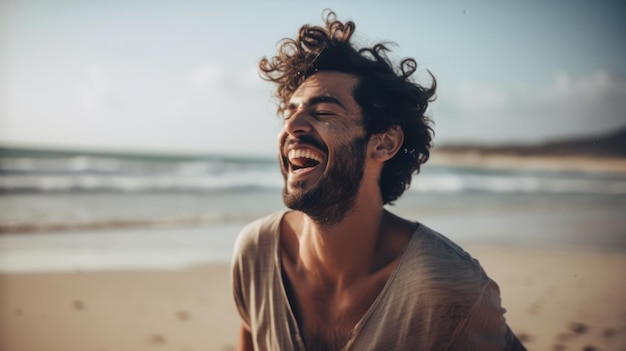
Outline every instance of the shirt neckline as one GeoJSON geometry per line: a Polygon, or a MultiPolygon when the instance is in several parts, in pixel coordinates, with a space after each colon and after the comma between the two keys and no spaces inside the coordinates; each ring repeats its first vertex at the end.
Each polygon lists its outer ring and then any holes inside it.
{"type": "MultiPolygon", "coordinates": [[[[363,327],[369,319],[383,299],[387,292],[393,284],[397,275],[408,255],[407,253],[416,240],[422,227],[422,223],[416,222],[417,226],[410,238],[409,242],[402,253],[396,266],[391,273],[384,286],[368,309],[351,331],[348,341],[341,351],[349,350],[354,343],[363,327]]],[[[294,335],[300,349],[306,350],[298,322],[293,311],[287,295],[283,275],[282,264],[280,260],[280,254],[279,250],[280,246],[280,229],[283,218],[290,211],[286,210],[281,212],[274,228],[274,262],[278,275],[278,282],[281,290],[282,302],[286,307],[289,313],[290,323],[294,328],[294,335]]]]}

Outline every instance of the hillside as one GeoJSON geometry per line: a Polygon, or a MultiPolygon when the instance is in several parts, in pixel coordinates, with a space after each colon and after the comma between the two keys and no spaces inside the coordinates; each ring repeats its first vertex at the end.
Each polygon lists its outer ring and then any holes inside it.
{"type": "Polygon", "coordinates": [[[466,144],[453,144],[443,145],[436,148],[437,153],[452,154],[468,154],[514,156],[580,156],[595,157],[618,158],[626,158],[626,128],[609,134],[590,136],[584,138],[556,140],[534,145],[488,145],[466,144]]]}

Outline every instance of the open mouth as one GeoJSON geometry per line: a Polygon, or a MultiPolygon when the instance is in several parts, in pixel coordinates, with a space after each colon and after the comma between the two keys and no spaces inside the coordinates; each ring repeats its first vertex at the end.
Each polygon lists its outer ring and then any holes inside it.
{"type": "Polygon", "coordinates": [[[325,159],[324,155],[320,152],[315,150],[309,149],[297,148],[289,151],[288,158],[292,171],[298,171],[307,169],[311,169],[315,167],[321,163],[325,159]]]}

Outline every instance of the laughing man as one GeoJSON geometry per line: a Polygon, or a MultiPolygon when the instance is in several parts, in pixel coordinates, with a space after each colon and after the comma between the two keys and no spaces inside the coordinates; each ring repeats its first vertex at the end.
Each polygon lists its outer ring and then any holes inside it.
{"type": "Polygon", "coordinates": [[[285,120],[278,143],[280,165],[284,180],[283,200],[289,210],[275,213],[249,224],[240,232],[233,259],[233,281],[235,301],[242,319],[238,350],[524,350],[505,322],[497,284],[489,278],[476,260],[447,238],[422,224],[396,216],[382,206],[393,202],[409,187],[412,177],[428,159],[432,136],[431,122],[424,114],[435,94],[436,82],[425,88],[409,78],[418,68],[414,59],[404,59],[397,67],[386,57],[387,48],[382,44],[357,50],[350,40],[355,28],[353,21],[341,22],[329,11],[324,27],[304,25],[295,40],[284,39],[275,58],[261,60],[260,69],[264,78],[276,84],[279,110],[285,120]]]}

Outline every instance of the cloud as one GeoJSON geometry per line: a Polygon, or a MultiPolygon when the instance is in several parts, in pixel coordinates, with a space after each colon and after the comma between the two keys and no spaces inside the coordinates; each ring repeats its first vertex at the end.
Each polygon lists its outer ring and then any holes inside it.
{"type": "Polygon", "coordinates": [[[223,70],[219,67],[215,65],[209,64],[205,64],[193,70],[190,75],[190,82],[192,86],[197,90],[201,92],[212,94],[218,92],[222,86],[222,84],[225,80],[223,70]]]}
{"type": "Polygon", "coordinates": [[[455,96],[455,102],[458,106],[458,110],[491,110],[506,107],[510,102],[510,95],[505,91],[495,86],[487,84],[483,82],[462,82],[457,89],[455,96]]]}
{"type": "Polygon", "coordinates": [[[607,71],[601,70],[586,76],[581,76],[577,77],[563,72],[556,74],[549,86],[533,91],[526,89],[521,93],[522,97],[526,97],[526,101],[535,100],[540,103],[548,105],[553,104],[559,104],[563,105],[571,103],[580,104],[595,105],[607,103],[617,103],[624,107],[624,98],[626,98],[626,81],[621,77],[609,74],[607,71]]]}
{"type": "Polygon", "coordinates": [[[564,72],[556,73],[549,81],[542,85],[492,83],[486,82],[462,82],[446,88],[438,93],[439,99],[433,106],[433,113],[441,138],[474,141],[538,141],[551,138],[590,134],[603,132],[626,125],[626,80],[622,77],[603,70],[584,75],[574,75],[564,72]]]}
{"type": "Polygon", "coordinates": [[[261,79],[259,75],[259,71],[257,66],[250,66],[244,69],[243,69],[235,76],[235,80],[237,85],[240,90],[250,92],[258,93],[259,89],[267,88],[268,84],[261,79]]]}
{"type": "Polygon", "coordinates": [[[212,64],[205,64],[194,69],[189,76],[189,81],[192,87],[197,91],[207,95],[223,95],[258,94],[263,82],[259,77],[257,67],[248,67],[236,70],[231,70],[212,64]]]}

